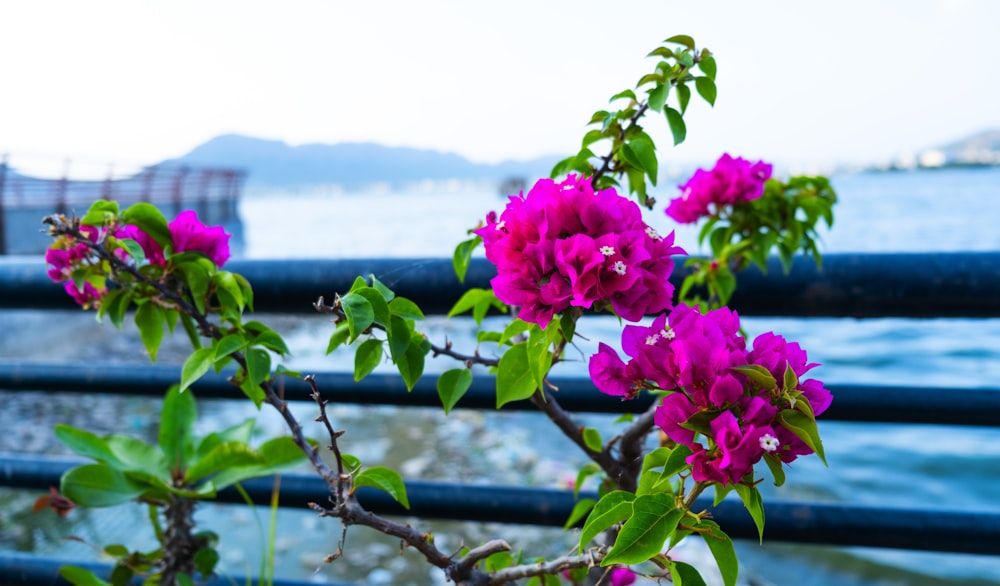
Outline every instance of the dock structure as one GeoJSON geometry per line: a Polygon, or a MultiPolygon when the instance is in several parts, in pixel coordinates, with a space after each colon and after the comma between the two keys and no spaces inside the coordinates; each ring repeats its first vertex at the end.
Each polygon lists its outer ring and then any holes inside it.
{"type": "Polygon", "coordinates": [[[175,163],[165,163],[144,167],[134,173],[116,177],[109,172],[105,179],[75,179],[70,173],[70,165],[66,164],[60,178],[42,178],[19,172],[7,155],[0,155],[0,255],[26,255],[43,253],[52,240],[42,229],[41,219],[51,213],[83,215],[93,201],[101,199],[118,201],[123,207],[139,202],[148,202],[158,206],[169,219],[183,210],[193,209],[204,224],[223,226],[233,237],[230,243],[238,250],[242,248],[243,230],[238,211],[238,205],[246,178],[246,172],[240,169],[198,167],[175,163]]]}

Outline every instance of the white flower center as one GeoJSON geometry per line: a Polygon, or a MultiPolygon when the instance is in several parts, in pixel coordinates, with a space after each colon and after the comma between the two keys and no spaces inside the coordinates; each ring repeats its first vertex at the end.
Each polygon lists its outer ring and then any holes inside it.
{"type": "Polygon", "coordinates": [[[663,332],[663,337],[668,340],[672,340],[674,339],[676,335],[674,331],[672,330],[666,330],[666,328],[663,332]]]}
{"type": "Polygon", "coordinates": [[[645,343],[648,345],[655,345],[657,341],[658,341],[660,337],[659,334],[654,334],[646,337],[645,343]]]}
{"type": "Polygon", "coordinates": [[[771,453],[776,451],[779,447],[779,440],[774,436],[770,434],[765,434],[760,438],[759,442],[762,449],[767,452],[771,453]]]}
{"type": "Polygon", "coordinates": [[[615,254],[615,250],[613,246],[601,246],[600,251],[604,256],[609,257],[615,254]]]}
{"type": "Polygon", "coordinates": [[[655,240],[659,239],[659,235],[655,229],[649,226],[647,226],[646,231],[647,235],[651,237],[651,238],[655,240]]]}
{"type": "Polygon", "coordinates": [[[627,268],[626,264],[622,261],[616,261],[613,266],[613,269],[618,275],[623,276],[627,273],[627,268]]]}
{"type": "Polygon", "coordinates": [[[496,230],[501,231],[505,228],[506,223],[505,220],[502,220],[496,224],[495,227],[496,230]]]}

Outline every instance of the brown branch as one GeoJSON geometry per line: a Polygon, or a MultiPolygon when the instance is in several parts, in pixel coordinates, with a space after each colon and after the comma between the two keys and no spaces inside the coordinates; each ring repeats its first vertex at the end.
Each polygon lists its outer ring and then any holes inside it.
{"type": "Polygon", "coordinates": [[[598,566],[607,553],[608,549],[604,547],[599,547],[577,556],[565,556],[548,561],[505,568],[493,573],[491,579],[488,583],[491,586],[497,586],[520,579],[544,575],[553,575],[565,570],[586,567],[598,566]]]}
{"type": "Polygon", "coordinates": [[[654,426],[655,412],[659,402],[655,402],[618,437],[619,443],[620,461],[624,472],[618,483],[618,488],[632,492],[636,490],[644,451],[643,446],[646,437],[654,426]]]}
{"type": "Polygon", "coordinates": [[[590,449],[584,442],[582,428],[574,422],[566,411],[562,409],[555,397],[551,393],[547,394],[537,390],[531,397],[531,402],[543,412],[567,437],[581,448],[593,461],[599,465],[606,474],[617,482],[624,472],[622,465],[611,456],[610,452],[606,450],[599,452],[590,449]]]}

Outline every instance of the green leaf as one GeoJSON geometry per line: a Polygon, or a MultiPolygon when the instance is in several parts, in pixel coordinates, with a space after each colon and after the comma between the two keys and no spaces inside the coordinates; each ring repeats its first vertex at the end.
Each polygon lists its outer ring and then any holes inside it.
{"type": "Polygon", "coordinates": [[[705,75],[704,77],[695,77],[695,83],[696,89],[701,97],[713,107],[715,103],[717,94],[717,90],[714,81],[705,75]]]}
{"type": "Polygon", "coordinates": [[[162,213],[154,205],[144,202],[133,204],[122,213],[123,223],[131,225],[135,225],[148,235],[164,249],[173,246],[172,239],[168,224],[162,213]]]}
{"type": "Polygon", "coordinates": [[[284,357],[290,354],[290,350],[281,336],[273,330],[268,329],[265,331],[261,332],[254,337],[251,344],[263,347],[276,353],[280,356],[284,357]]]}
{"type": "Polygon", "coordinates": [[[648,102],[649,108],[655,112],[660,112],[665,104],[669,90],[669,85],[660,83],[650,90],[648,96],[648,102]]]}
{"type": "Polygon", "coordinates": [[[686,126],[681,114],[676,110],[670,107],[666,107],[664,111],[667,121],[672,133],[675,147],[686,139],[686,126]]]}
{"type": "Polygon", "coordinates": [[[576,502],[563,528],[568,530],[580,522],[579,521],[591,511],[596,503],[593,499],[585,498],[576,502]]]}
{"type": "Polygon", "coordinates": [[[632,101],[638,101],[635,93],[631,89],[626,89],[612,96],[609,100],[610,103],[616,100],[626,98],[632,101]]]}
{"type": "Polygon", "coordinates": [[[429,350],[429,346],[425,339],[420,338],[419,342],[414,340],[408,346],[402,360],[396,360],[395,363],[407,387],[407,392],[411,391],[416,383],[422,375],[425,364],[425,355],[429,350]]]}
{"type": "Polygon", "coordinates": [[[765,453],[763,458],[773,476],[775,486],[782,486],[785,481],[785,474],[783,468],[783,462],[777,454],[769,454],[765,453]]]}
{"type": "Polygon", "coordinates": [[[156,303],[148,302],[139,306],[135,314],[135,322],[140,334],[141,340],[149,353],[151,361],[155,363],[158,349],[162,341],[164,334],[164,327],[165,321],[163,311],[156,303]]]}
{"type": "Polygon", "coordinates": [[[214,274],[212,279],[216,287],[216,294],[218,297],[220,305],[224,308],[233,308],[242,313],[245,306],[243,295],[243,291],[232,272],[224,271],[219,271],[214,274]]]}
{"type": "Polygon", "coordinates": [[[676,87],[676,90],[681,114],[685,113],[689,103],[691,95],[690,89],[686,84],[681,84],[676,87]]]}
{"type": "Polygon", "coordinates": [[[106,441],[109,448],[122,466],[112,465],[113,467],[126,471],[132,470],[141,471],[169,483],[170,478],[168,468],[167,461],[159,447],[147,444],[141,440],[131,437],[117,434],[107,436],[106,441]]]}
{"type": "Polygon", "coordinates": [[[244,337],[242,333],[237,332],[232,334],[227,335],[213,343],[215,350],[215,356],[216,360],[228,356],[234,352],[242,350],[247,345],[247,341],[244,337]]]}
{"type": "Polygon", "coordinates": [[[214,572],[216,566],[220,559],[219,552],[212,548],[205,547],[198,550],[194,555],[193,562],[195,570],[204,577],[211,576],[214,572]]]}
{"type": "Polygon", "coordinates": [[[259,385],[270,378],[271,372],[271,359],[270,355],[267,351],[257,348],[251,348],[245,354],[247,369],[248,381],[254,385],[259,385]]]}
{"type": "Polygon", "coordinates": [[[484,561],[484,570],[487,572],[494,572],[501,569],[512,566],[515,563],[513,555],[507,551],[499,551],[487,557],[484,561]]]}
{"type": "Polygon", "coordinates": [[[256,452],[262,460],[261,462],[243,466],[230,466],[223,468],[211,479],[211,483],[219,490],[248,479],[272,475],[288,467],[296,464],[304,460],[305,455],[291,437],[284,436],[272,439],[261,445],[256,452]]]}
{"type": "Polygon", "coordinates": [[[350,343],[355,340],[374,323],[375,315],[372,307],[368,300],[364,297],[355,293],[348,293],[339,300],[346,316],[350,333],[350,343]]]}
{"type": "Polygon", "coordinates": [[[799,382],[796,374],[792,368],[790,362],[786,361],[786,368],[783,374],[783,389],[787,392],[797,389],[799,382]]]}
{"type": "Polygon", "coordinates": [[[195,350],[186,360],[182,368],[181,382],[178,391],[183,392],[204,375],[210,369],[215,358],[215,350],[211,347],[206,347],[195,350]]]}
{"type": "Polygon", "coordinates": [[[816,453],[824,464],[827,464],[823,447],[815,420],[804,414],[795,410],[787,409],[780,412],[778,418],[780,423],[804,442],[811,449],[816,453]]]}
{"type": "Polygon", "coordinates": [[[437,382],[437,390],[443,406],[445,414],[448,415],[458,401],[468,390],[472,384],[473,378],[472,372],[465,368],[450,369],[440,375],[437,382]]]}
{"type": "Polygon", "coordinates": [[[103,464],[87,464],[70,469],[62,476],[60,492],[78,505],[90,507],[103,507],[116,505],[133,500],[146,491],[146,487],[129,479],[124,472],[103,464]]]}
{"type": "Polygon", "coordinates": [[[478,236],[474,236],[473,238],[460,242],[456,247],[453,254],[453,267],[459,282],[463,282],[470,264],[473,252],[480,243],[482,243],[482,238],[478,236]]]}
{"type": "Polygon", "coordinates": [[[406,298],[397,296],[389,304],[389,309],[393,315],[397,315],[406,319],[417,320],[423,320],[425,317],[423,313],[415,303],[406,298]]]}
{"type": "Polygon", "coordinates": [[[412,322],[398,316],[394,315],[390,317],[391,328],[387,330],[387,339],[389,346],[391,359],[396,363],[404,359],[406,350],[408,349],[412,333],[412,322]]]}
{"type": "Polygon", "coordinates": [[[383,341],[373,338],[365,341],[358,347],[355,355],[354,378],[355,382],[359,382],[369,374],[380,364],[383,354],[383,341]]]}
{"type": "Polygon", "coordinates": [[[109,225],[117,219],[119,210],[118,203],[114,201],[98,200],[93,202],[87,212],[81,220],[81,225],[101,227],[109,225]]]}
{"type": "Polygon", "coordinates": [[[535,378],[529,365],[527,347],[527,343],[521,343],[513,346],[501,356],[496,377],[497,405],[498,409],[508,402],[527,399],[531,397],[537,388],[535,378]]]}
{"type": "Polygon", "coordinates": [[[252,287],[248,280],[243,276],[237,273],[232,273],[236,281],[240,288],[245,305],[250,311],[253,311],[253,299],[254,297],[252,287]]]}
{"type": "Polygon", "coordinates": [[[128,255],[134,260],[137,265],[142,264],[145,259],[145,253],[140,244],[135,240],[128,238],[120,238],[116,240],[120,246],[124,248],[128,255]]]}
{"type": "Polygon", "coordinates": [[[675,586],[706,586],[706,583],[701,575],[695,567],[687,563],[673,560],[670,560],[669,565],[670,574],[672,582],[675,586]]]}
{"type": "Polygon", "coordinates": [[[600,434],[596,429],[588,427],[584,427],[582,434],[584,443],[587,447],[589,449],[600,454],[603,450],[603,441],[600,434]]]}
{"type": "Polygon", "coordinates": [[[184,477],[185,484],[192,484],[210,475],[218,473],[227,469],[255,465],[261,465],[265,464],[264,458],[249,446],[241,442],[230,441],[222,443],[216,446],[191,466],[187,471],[184,477]]]}
{"type": "Polygon", "coordinates": [[[388,303],[395,297],[395,293],[388,287],[376,278],[374,274],[369,275],[372,282],[371,286],[381,294],[384,300],[388,303]]]}
{"type": "Polygon", "coordinates": [[[124,317],[132,298],[131,294],[123,290],[117,289],[113,289],[108,291],[101,303],[99,310],[99,316],[107,315],[112,323],[117,329],[121,330],[123,325],[124,317]]]}
{"type": "Polygon", "coordinates": [[[714,81],[716,79],[717,67],[715,59],[709,54],[707,55],[703,53],[698,63],[698,67],[704,72],[706,76],[714,81]]]}
{"type": "Polygon", "coordinates": [[[114,454],[108,446],[106,440],[88,431],[63,424],[56,424],[54,434],[61,443],[78,455],[106,463],[111,463],[116,461],[114,454]]]}
{"type": "Polygon", "coordinates": [[[635,156],[641,163],[641,167],[649,178],[652,185],[656,187],[658,175],[658,162],[654,145],[651,140],[647,136],[641,135],[628,142],[628,144],[635,156]]]}
{"type": "Polygon", "coordinates": [[[391,469],[379,466],[375,466],[367,469],[358,474],[354,480],[354,487],[369,486],[383,490],[389,494],[406,509],[410,509],[405,486],[399,474],[391,469]]]}
{"type": "Polygon", "coordinates": [[[169,260],[172,265],[183,273],[186,282],[191,291],[192,300],[199,311],[205,313],[206,299],[209,291],[210,277],[210,270],[201,260],[211,265],[211,261],[203,258],[194,258],[182,256],[188,253],[182,253],[182,255],[176,255],[169,260]]]}
{"type": "Polygon", "coordinates": [[[341,345],[347,342],[351,332],[348,324],[345,320],[337,324],[331,336],[326,350],[326,354],[329,354],[341,345]]]}
{"type": "Polygon", "coordinates": [[[695,50],[695,43],[692,37],[687,35],[675,35],[666,39],[663,43],[675,43],[680,44],[686,47],[691,50],[695,50]]]}
{"type": "Polygon", "coordinates": [[[362,296],[369,301],[373,311],[376,322],[386,328],[391,328],[390,319],[390,313],[388,304],[381,293],[375,289],[370,287],[365,287],[353,292],[362,296]]]}
{"type": "Polygon", "coordinates": [[[709,528],[710,532],[703,532],[699,533],[705,541],[717,562],[723,581],[724,586],[735,586],[738,574],[738,563],[732,539],[720,529],[717,523],[707,519],[698,524],[700,528],[709,528]]]}
{"type": "Polygon", "coordinates": [[[592,462],[586,465],[585,465],[578,471],[573,488],[574,498],[578,498],[580,490],[587,478],[596,474],[602,474],[602,469],[595,463],[592,462]]]}
{"type": "Polygon", "coordinates": [[[769,371],[761,365],[747,365],[730,367],[732,371],[738,372],[744,375],[763,389],[772,390],[776,387],[776,381],[769,371]]]}
{"type": "Polygon", "coordinates": [[[761,494],[755,486],[748,486],[738,483],[735,487],[736,491],[753,520],[758,530],[760,543],[762,544],[765,516],[761,494]]]}
{"type": "Polygon", "coordinates": [[[173,385],[168,391],[165,397],[161,414],[158,441],[167,465],[172,470],[185,470],[194,452],[193,426],[197,418],[197,408],[195,399],[192,393],[181,393],[177,385],[173,385]]]}
{"type": "Polygon", "coordinates": [[[75,586],[111,586],[111,584],[103,580],[90,571],[80,567],[64,565],[59,568],[59,574],[61,577],[75,586]]]}
{"type": "Polygon", "coordinates": [[[622,527],[613,547],[601,562],[602,567],[614,564],[631,565],[643,562],[660,553],[666,541],[677,526],[683,515],[682,511],[676,508],[674,495],[661,493],[640,496],[632,503],[633,511],[631,516],[622,527]]]}
{"type": "Polygon", "coordinates": [[[579,551],[582,553],[586,546],[603,531],[628,518],[633,513],[633,506],[636,496],[630,492],[619,490],[614,490],[602,496],[590,513],[581,532],[579,551]]]}

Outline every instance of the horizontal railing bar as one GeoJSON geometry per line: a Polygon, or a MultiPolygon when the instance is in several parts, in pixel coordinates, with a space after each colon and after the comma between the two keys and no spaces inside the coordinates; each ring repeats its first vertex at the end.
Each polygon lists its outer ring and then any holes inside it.
{"type": "MultiPolygon", "coordinates": [[[[112,565],[65,558],[41,556],[20,552],[0,551],[0,576],[5,586],[62,586],[71,584],[59,576],[59,567],[70,565],[87,569],[103,579],[109,580],[112,565]]],[[[263,582],[257,577],[227,575],[215,575],[207,580],[197,582],[205,586],[230,586],[244,584],[259,584],[263,582]]],[[[315,586],[316,581],[300,581],[279,579],[268,582],[274,586],[315,586]]],[[[327,586],[358,586],[352,584],[337,582],[321,582],[327,586]]]]}
{"type": "MultiPolygon", "coordinates": [[[[836,399],[821,420],[841,421],[988,426],[1000,426],[1000,389],[984,389],[827,384],[836,399]]],[[[152,365],[139,366],[45,363],[0,363],[0,392],[21,390],[161,396],[172,385],[179,381],[180,366],[152,365]]],[[[374,374],[355,384],[352,374],[319,372],[314,375],[324,398],[336,403],[351,403],[424,407],[441,407],[434,375],[428,375],[419,380],[412,391],[408,393],[399,375],[374,374]]],[[[642,396],[630,402],[599,393],[588,378],[552,378],[551,382],[559,389],[556,395],[565,408],[573,412],[640,413],[646,410],[654,399],[650,396],[642,396]]],[[[495,389],[492,377],[485,375],[475,378],[469,391],[458,403],[458,408],[495,409],[495,389]]],[[[199,398],[243,398],[241,392],[221,376],[210,373],[194,385],[194,391],[199,398]]],[[[311,389],[304,381],[291,378],[284,380],[285,397],[290,400],[308,401],[311,389]]],[[[504,410],[535,410],[529,401],[505,404],[504,410]]]]}
{"type": "MultiPolygon", "coordinates": [[[[769,541],[893,548],[993,555],[1000,554],[1000,512],[977,512],[911,509],[771,501],[766,506],[766,535],[769,541]]],[[[386,493],[367,487],[358,488],[358,499],[364,507],[378,514],[409,516],[425,518],[549,526],[563,526],[576,502],[570,490],[470,485],[421,481],[406,481],[410,509],[406,510],[386,493]]],[[[58,486],[59,476],[74,463],[64,460],[38,459],[14,455],[0,456],[0,484],[20,488],[45,490],[50,486],[58,486]]],[[[306,508],[310,502],[325,504],[329,502],[329,491],[323,481],[314,475],[282,474],[279,506],[306,508]]],[[[728,534],[733,538],[757,539],[757,529],[740,502],[728,500],[713,508],[710,498],[696,502],[695,509],[708,509],[728,534]]],[[[243,488],[255,503],[265,505],[270,502],[273,478],[262,478],[243,482],[243,488]]],[[[244,498],[234,489],[220,491],[217,501],[242,504],[244,498]]],[[[595,493],[583,491],[580,498],[597,498],[595,493]]]]}
{"type": "MultiPolygon", "coordinates": [[[[963,252],[957,253],[827,254],[820,270],[809,260],[797,258],[789,275],[783,275],[777,259],[771,259],[766,276],[753,268],[742,273],[731,306],[744,315],[803,317],[1000,317],[1000,252],[963,252]]],[[[374,274],[402,295],[415,301],[429,314],[445,314],[462,293],[449,258],[422,258],[418,259],[268,260],[233,260],[225,268],[244,274],[254,286],[257,311],[304,313],[312,312],[311,303],[322,295],[328,299],[349,289],[356,276],[374,274]]],[[[48,280],[42,260],[0,258],[0,308],[45,309],[68,309],[75,307],[63,291],[48,280]]],[[[470,287],[487,287],[496,270],[486,259],[475,258],[471,265],[464,285],[470,287]]],[[[677,286],[682,278],[681,256],[672,280],[677,286]]]]}

